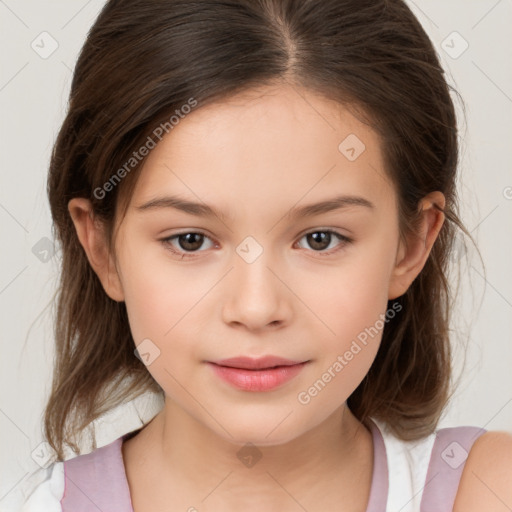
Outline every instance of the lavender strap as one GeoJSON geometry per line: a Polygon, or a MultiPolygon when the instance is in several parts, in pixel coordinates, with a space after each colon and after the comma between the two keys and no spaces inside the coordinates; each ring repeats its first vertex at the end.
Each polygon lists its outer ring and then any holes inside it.
{"type": "Polygon", "coordinates": [[[89,454],[84,454],[64,462],[65,484],[64,494],[61,503],[62,512],[133,512],[129,488],[126,476],[121,447],[124,438],[130,434],[127,434],[107,445],[97,449],[89,454]]]}
{"type": "Polygon", "coordinates": [[[374,458],[372,480],[370,495],[366,512],[385,512],[388,496],[388,485],[389,480],[386,450],[384,440],[378,426],[370,418],[368,422],[371,429],[373,439],[374,453],[374,458]]]}
{"type": "Polygon", "coordinates": [[[433,447],[426,479],[426,484],[424,489],[419,512],[452,512],[459,484],[466,460],[473,444],[486,430],[482,428],[466,426],[439,429],[433,447]]]}

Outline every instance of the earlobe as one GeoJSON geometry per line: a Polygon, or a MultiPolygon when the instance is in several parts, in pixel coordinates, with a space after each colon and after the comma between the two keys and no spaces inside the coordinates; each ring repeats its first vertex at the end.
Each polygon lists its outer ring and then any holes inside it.
{"type": "Polygon", "coordinates": [[[124,300],[124,295],[118,273],[109,250],[102,224],[94,216],[91,203],[88,199],[82,198],[74,198],[68,202],[68,210],[74,224],[79,241],[85,251],[88,261],[100,280],[105,291],[109,297],[116,301],[120,302],[124,300]]]}
{"type": "Polygon", "coordinates": [[[405,242],[401,241],[397,252],[397,256],[393,270],[390,279],[388,293],[388,299],[392,300],[404,294],[424,267],[432,248],[444,222],[445,217],[443,212],[445,205],[445,197],[441,192],[435,191],[424,197],[420,202],[419,207],[422,212],[422,217],[419,232],[412,234],[405,242]]]}

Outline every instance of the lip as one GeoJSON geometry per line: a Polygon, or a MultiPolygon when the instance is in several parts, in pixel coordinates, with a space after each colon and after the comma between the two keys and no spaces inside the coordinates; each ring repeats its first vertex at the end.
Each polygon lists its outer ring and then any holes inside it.
{"type": "Polygon", "coordinates": [[[269,355],[258,358],[253,358],[242,356],[211,362],[214,364],[221,366],[242,369],[255,370],[268,369],[279,366],[291,366],[305,362],[303,361],[286,359],[281,357],[270,355],[269,355]]]}
{"type": "Polygon", "coordinates": [[[273,356],[268,356],[258,359],[253,359],[245,357],[233,358],[215,362],[207,362],[217,376],[231,385],[241,390],[256,392],[269,391],[279,387],[299,374],[302,369],[309,361],[293,361],[273,356]]]}

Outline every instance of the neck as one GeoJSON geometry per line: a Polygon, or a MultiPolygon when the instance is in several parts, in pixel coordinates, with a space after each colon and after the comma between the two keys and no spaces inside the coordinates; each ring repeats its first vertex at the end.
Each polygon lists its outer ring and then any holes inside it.
{"type": "Polygon", "coordinates": [[[194,496],[197,506],[204,505],[217,510],[253,510],[270,509],[291,510],[299,503],[308,510],[316,510],[320,501],[328,499],[326,493],[338,492],[346,505],[352,492],[353,502],[365,504],[370,490],[372,468],[368,461],[372,460],[373,448],[370,431],[358,421],[344,404],[323,422],[302,435],[283,444],[267,445],[237,444],[221,437],[191,416],[179,406],[167,398],[163,410],[135,437],[144,436],[148,463],[159,468],[159,474],[163,481],[171,482],[175,493],[179,491],[182,495],[194,496]]]}

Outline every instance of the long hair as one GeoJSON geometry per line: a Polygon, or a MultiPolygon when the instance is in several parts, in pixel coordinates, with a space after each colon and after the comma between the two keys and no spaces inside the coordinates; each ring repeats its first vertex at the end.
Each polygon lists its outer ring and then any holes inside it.
{"type": "Polygon", "coordinates": [[[144,145],[157,144],[162,130],[170,131],[176,119],[191,110],[254,87],[284,81],[320,93],[354,110],[379,133],[386,171],[398,194],[400,235],[404,238],[417,230],[419,200],[431,191],[440,190],[446,197],[445,221],[423,269],[404,295],[388,303],[388,307],[402,311],[384,327],[380,348],[367,375],[346,402],[360,422],[371,416],[384,422],[402,440],[416,440],[434,431],[449,397],[452,376],[449,327],[452,304],[447,275],[450,253],[457,232],[471,237],[459,219],[456,186],[458,159],[457,123],[451,93],[432,43],[403,0],[112,0],[106,3],[87,36],[74,71],[67,113],[53,148],[48,177],[48,194],[54,225],[54,235],[62,250],[62,268],[55,318],[55,361],[52,388],[45,411],[44,436],[62,461],[66,445],[78,453],[77,437],[90,423],[114,407],[147,391],[164,393],[135,354],[125,304],[109,298],[87,260],[66,206],[72,197],[85,197],[92,202],[95,217],[103,223],[111,244],[116,217],[123,214],[145,158],[138,150],[144,145]]]}

